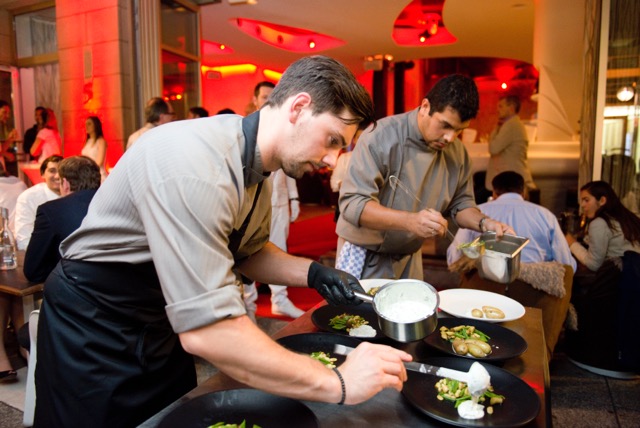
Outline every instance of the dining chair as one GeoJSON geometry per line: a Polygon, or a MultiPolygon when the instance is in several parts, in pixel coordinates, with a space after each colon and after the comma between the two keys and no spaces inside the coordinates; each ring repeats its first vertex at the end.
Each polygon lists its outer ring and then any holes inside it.
{"type": "Polygon", "coordinates": [[[30,346],[28,366],[26,386],[24,411],[23,416],[23,427],[31,427],[34,421],[35,403],[36,399],[35,382],[35,370],[37,355],[37,347],[36,343],[39,314],[39,310],[35,310],[30,313],[29,320],[29,326],[30,346]]]}

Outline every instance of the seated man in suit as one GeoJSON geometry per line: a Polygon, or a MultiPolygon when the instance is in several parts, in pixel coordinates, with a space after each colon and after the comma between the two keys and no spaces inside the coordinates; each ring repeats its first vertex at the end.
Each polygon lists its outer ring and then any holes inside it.
{"type": "Polygon", "coordinates": [[[100,170],[97,164],[90,158],[83,156],[75,156],[64,159],[58,166],[61,198],[47,202],[39,206],[36,214],[34,228],[26,253],[24,261],[24,274],[31,282],[43,282],[56,265],[60,259],[59,246],[64,239],[79,227],[87,212],[89,205],[101,182],[100,170]]]}
{"type": "Polygon", "coordinates": [[[34,185],[29,188],[20,194],[16,202],[14,225],[15,229],[15,237],[18,250],[26,250],[33,230],[35,217],[37,209],[43,203],[56,199],[60,197],[60,182],[58,172],[58,163],[63,160],[63,156],[54,155],[45,159],[40,166],[39,169],[43,182],[34,185]]]}
{"type": "Polygon", "coordinates": [[[520,275],[513,283],[505,285],[483,278],[473,269],[476,261],[466,258],[457,247],[473,240],[481,233],[466,229],[459,229],[447,252],[447,260],[450,269],[463,273],[461,287],[485,290],[509,296],[523,305],[542,309],[543,326],[547,348],[547,356],[550,360],[565,320],[570,302],[573,274],[576,269],[576,261],[572,256],[556,217],[547,209],[541,206],[524,200],[525,183],[521,175],[512,171],[505,171],[495,176],[492,181],[493,193],[493,201],[478,205],[482,213],[498,221],[511,225],[518,235],[529,238],[530,242],[522,249],[520,275]]]}

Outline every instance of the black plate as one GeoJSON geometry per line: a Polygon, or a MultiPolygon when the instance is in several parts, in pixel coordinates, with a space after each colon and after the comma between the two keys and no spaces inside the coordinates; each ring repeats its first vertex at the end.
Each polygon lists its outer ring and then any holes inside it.
{"type": "Polygon", "coordinates": [[[345,313],[353,315],[358,315],[367,320],[369,325],[376,330],[376,336],[372,338],[360,338],[361,340],[374,341],[385,339],[386,337],[380,329],[377,315],[371,304],[365,303],[355,306],[339,306],[325,305],[315,310],[311,315],[311,319],[315,326],[321,330],[350,337],[348,332],[344,330],[338,330],[334,329],[329,325],[329,321],[334,317],[345,313]]]}
{"type": "Polygon", "coordinates": [[[438,318],[438,329],[433,333],[425,338],[424,342],[431,347],[448,354],[458,357],[471,359],[481,361],[501,361],[518,356],[525,352],[528,346],[526,340],[513,331],[494,323],[489,323],[472,319],[460,318],[438,318]],[[475,327],[490,337],[489,342],[492,348],[492,353],[486,357],[480,358],[467,355],[463,356],[455,353],[451,343],[441,338],[439,328],[443,326],[449,328],[460,325],[470,325],[475,327]]]}
{"type": "MultiPolygon", "coordinates": [[[[494,406],[494,411],[492,415],[485,414],[484,418],[473,420],[460,418],[453,403],[438,400],[435,385],[440,379],[436,376],[412,372],[408,372],[408,379],[403,388],[402,393],[409,403],[426,415],[452,425],[470,427],[482,427],[505,428],[518,427],[526,424],[535,418],[540,410],[540,400],[535,391],[526,383],[518,377],[505,370],[490,364],[482,364],[490,374],[492,384],[495,392],[505,396],[504,404],[494,406]]],[[[467,359],[443,357],[427,359],[425,363],[458,370],[467,371],[474,361],[467,359]]]]}
{"type": "Polygon", "coordinates": [[[339,344],[355,348],[362,342],[352,337],[327,333],[305,333],[283,337],[277,340],[281,345],[293,351],[305,354],[310,354],[313,352],[324,352],[337,359],[336,364],[337,366],[343,363],[346,357],[339,355],[333,353],[334,345],[339,344]]]}
{"type": "Polygon", "coordinates": [[[216,392],[205,394],[188,401],[178,407],[163,418],[158,427],[163,428],[205,428],[218,422],[233,423],[241,424],[244,419],[248,428],[255,424],[264,428],[290,426],[290,421],[296,421],[296,427],[315,428],[319,426],[316,416],[308,407],[299,401],[277,396],[253,389],[236,389],[216,392]]]}

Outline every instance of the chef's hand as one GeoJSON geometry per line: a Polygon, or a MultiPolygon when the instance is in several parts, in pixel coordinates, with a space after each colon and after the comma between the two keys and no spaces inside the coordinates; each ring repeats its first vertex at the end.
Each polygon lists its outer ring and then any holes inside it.
{"type": "Polygon", "coordinates": [[[294,222],[298,217],[300,213],[300,205],[299,200],[292,199],[291,201],[290,199],[290,222],[294,222]]]}
{"type": "Polygon", "coordinates": [[[488,231],[494,231],[496,234],[496,238],[499,238],[506,234],[516,235],[514,229],[510,226],[506,224],[490,218],[486,217],[483,225],[484,230],[480,230],[483,232],[488,231]]]}
{"type": "Polygon", "coordinates": [[[348,355],[346,361],[338,367],[344,379],[346,393],[345,404],[357,404],[367,400],[384,389],[391,388],[401,391],[403,384],[407,379],[407,373],[403,363],[413,360],[411,355],[405,352],[386,345],[375,344],[364,342],[359,345],[348,355]]]}
{"type": "Polygon", "coordinates": [[[413,216],[414,221],[410,225],[410,231],[423,238],[430,238],[436,236],[444,236],[448,228],[448,223],[441,213],[433,209],[424,209],[416,213],[413,216]]]}
{"type": "Polygon", "coordinates": [[[308,286],[317,290],[320,295],[333,305],[356,305],[362,302],[356,297],[352,290],[357,290],[364,294],[365,292],[356,278],[349,273],[326,266],[314,261],[311,264],[308,271],[308,286]]]}

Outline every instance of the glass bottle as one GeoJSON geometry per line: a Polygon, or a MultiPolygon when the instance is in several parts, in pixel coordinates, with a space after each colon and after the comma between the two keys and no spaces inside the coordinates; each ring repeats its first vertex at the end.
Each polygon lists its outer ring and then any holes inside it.
{"type": "Polygon", "coordinates": [[[9,270],[17,268],[17,260],[15,240],[9,226],[9,218],[8,209],[0,206],[0,212],[2,219],[2,230],[0,233],[0,270],[9,270]]]}

